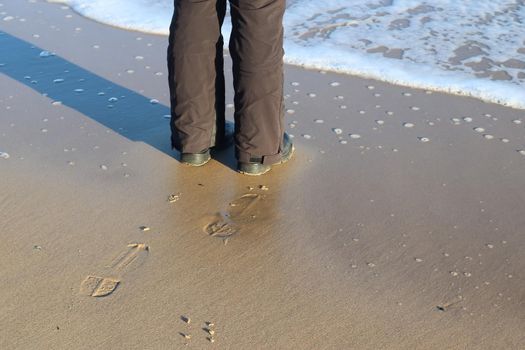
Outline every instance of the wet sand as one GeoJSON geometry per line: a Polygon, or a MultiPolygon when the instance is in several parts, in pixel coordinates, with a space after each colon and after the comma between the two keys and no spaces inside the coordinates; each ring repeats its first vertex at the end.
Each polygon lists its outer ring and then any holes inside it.
{"type": "MultiPolygon", "coordinates": [[[[293,160],[256,179],[235,173],[232,148],[214,155],[214,160],[203,168],[188,168],[177,162],[177,154],[169,149],[168,96],[165,57],[167,38],[113,28],[82,18],[66,7],[35,1],[2,0],[1,4],[0,107],[0,219],[3,243],[0,248],[0,349],[176,349],[180,348],[261,349],[522,349],[525,342],[525,255],[525,176],[525,112],[472,99],[400,87],[366,79],[287,66],[285,83],[288,133],[293,134],[297,152],[293,160]]],[[[226,69],[229,104],[232,99],[230,69],[226,69]]]]}

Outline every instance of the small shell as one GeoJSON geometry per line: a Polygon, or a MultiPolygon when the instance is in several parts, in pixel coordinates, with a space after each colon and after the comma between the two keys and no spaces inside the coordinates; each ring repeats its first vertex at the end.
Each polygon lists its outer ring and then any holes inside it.
{"type": "Polygon", "coordinates": [[[173,203],[179,200],[180,198],[180,194],[171,194],[170,196],[169,194],[168,201],[169,203],[173,203]]]}

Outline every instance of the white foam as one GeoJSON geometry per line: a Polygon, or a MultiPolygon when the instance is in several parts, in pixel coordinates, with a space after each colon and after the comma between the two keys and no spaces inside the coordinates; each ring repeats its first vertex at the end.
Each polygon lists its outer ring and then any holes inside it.
{"type": "MultiPolygon", "coordinates": [[[[288,0],[284,23],[285,31],[285,59],[287,63],[325,70],[329,70],[377,79],[403,85],[470,96],[513,107],[525,109],[524,69],[520,65],[525,63],[525,43],[522,36],[525,31],[525,4],[512,0],[489,0],[467,1],[443,0],[436,1],[422,0],[288,0]]],[[[83,15],[99,21],[124,28],[159,34],[168,35],[173,6],[172,0],[48,0],[67,4],[83,15]]],[[[223,27],[223,34],[228,42],[231,25],[227,17],[223,27]]]]}

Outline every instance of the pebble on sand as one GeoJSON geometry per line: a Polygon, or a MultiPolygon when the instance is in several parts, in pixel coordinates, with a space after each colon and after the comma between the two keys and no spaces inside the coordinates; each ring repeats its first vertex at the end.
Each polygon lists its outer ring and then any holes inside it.
{"type": "Polygon", "coordinates": [[[173,203],[179,200],[180,198],[180,194],[171,194],[170,196],[169,194],[168,201],[169,203],[173,203]]]}

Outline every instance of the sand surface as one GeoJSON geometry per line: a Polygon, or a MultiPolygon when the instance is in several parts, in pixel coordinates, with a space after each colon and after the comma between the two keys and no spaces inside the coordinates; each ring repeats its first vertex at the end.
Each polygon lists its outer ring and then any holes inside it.
{"type": "MultiPolygon", "coordinates": [[[[218,154],[207,166],[194,169],[181,165],[169,147],[168,96],[165,60],[167,38],[112,28],[80,17],[66,7],[38,1],[0,0],[0,226],[0,349],[383,349],[524,349],[525,340],[525,151],[525,112],[477,100],[405,88],[343,75],[286,67],[287,126],[298,149],[289,165],[277,167],[263,177],[253,178],[235,174],[232,148],[218,154]]],[[[228,69],[228,104],[233,97],[228,69]]]]}

